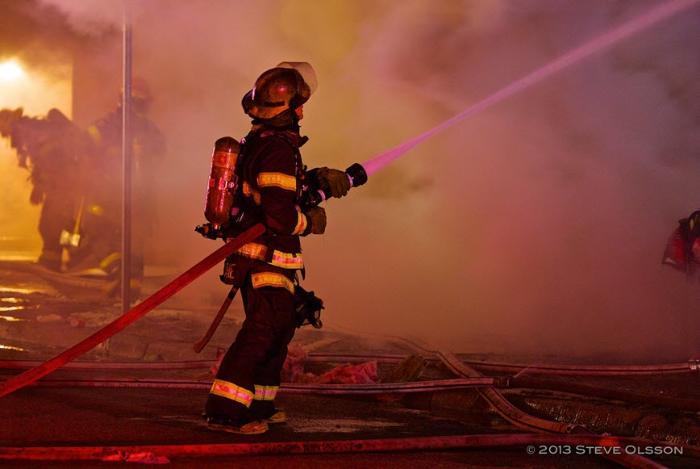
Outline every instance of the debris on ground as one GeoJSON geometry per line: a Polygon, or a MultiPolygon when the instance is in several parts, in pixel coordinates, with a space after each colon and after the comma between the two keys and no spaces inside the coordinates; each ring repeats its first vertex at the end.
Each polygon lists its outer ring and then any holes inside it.
{"type": "Polygon", "coordinates": [[[377,361],[370,361],[358,364],[345,364],[337,366],[330,370],[320,375],[310,373],[305,371],[305,363],[310,349],[317,348],[312,346],[302,346],[298,344],[290,344],[288,351],[288,355],[283,367],[282,374],[282,381],[287,382],[325,384],[369,384],[378,382],[377,361]]]}
{"type": "Polygon", "coordinates": [[[387,382],[396,383],[415,381],[419,378],[427,366],[427,362],[425,358],[418,355],[411,355],[398,364],[398,366],[392,370],[388,377],[387,382]]]}

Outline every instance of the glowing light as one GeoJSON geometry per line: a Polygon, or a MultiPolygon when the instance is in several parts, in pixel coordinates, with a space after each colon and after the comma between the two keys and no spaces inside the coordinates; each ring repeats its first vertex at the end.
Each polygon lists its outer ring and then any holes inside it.
{"type": "Polygon", "coordinates": [[[698,0],[672,0],[664,3],[592,39],[578,47],[563,54],[552,61],[515,81],[491,95],[474,104],[463,111],[435,127],[409,140],[376,156],[362,164],[369,176],[386,166],[432,136],[450,127],[535,84],[554,74],[575,64],[591,55],[607,48],[626,38],[653,26],[663,20],[697,5],[698,0]]]}
{"type": "Polygon", "coordinates": [[[0,312],[6,312],[17,311],[27,309],[23,306],[0,306],[0,312]]]}
{"type": "Polygon", "coordinates": [[[9,82],[18,80],[24,77],[25,73],[21,65],[15,60],[8,60],[0,63],[0,81],[9,82]]]}
{"type": "Polygon", "coordinates": [[[0,293],[8,293],[23,294],[27,295],[41,291],[37,289],[22,288],[20,287],[0,287],[0,293]]]}
{"type": "Polygon", "coordinates": [[[26,301],[18,298],[0,298],[0,302],[11,303],[17,304],[15,303],[22,303],[26,301]]]}
{"type": "Polygon", "coordinates": [[[0,344],[0,350],[4,350],[17,351],[23,352],[26,351],[25,349],[18,347],[8,345],[0,344]]]}
{"type": "Polygon", "coordinates": [[[2,315],[0,315],[0,320],[3,320],[9,322],[18,322],[23,321],[23,319],[12,316],[2,315]]]}

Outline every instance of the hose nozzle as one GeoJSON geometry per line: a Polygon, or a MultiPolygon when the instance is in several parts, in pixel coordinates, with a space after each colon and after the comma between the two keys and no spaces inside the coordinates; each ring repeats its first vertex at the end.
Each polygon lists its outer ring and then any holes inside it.
{"type": "Polygon", "coordinates": [[[357,187],[363,185],[367,182],[368,178],[367,173],[362,165],[358,163],[355,163],[348,167],[345,171],[348,176],[353,187],[357,187]]]}
{"type": "MultiPolygon", "coordinates": [[[[367,173],[364,167],[358,163],[354,163],[344,171],[347,175],[352,187],[357,187],[366,183],[368,179],[367,173]]],[[[303,206],[307,208],[316,206],[331,197],[331,194],[321,189],[314,191],[309,191],[304,198],[303,206]]]]}

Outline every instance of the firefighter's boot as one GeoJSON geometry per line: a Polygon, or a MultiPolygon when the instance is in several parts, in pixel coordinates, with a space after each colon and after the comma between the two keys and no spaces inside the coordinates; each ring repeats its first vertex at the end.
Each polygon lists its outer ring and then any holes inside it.
{"type": "Polygon", "coordinates": [[[266,433],[268,430],[268,426],[265,421],[245,419],[234,419],[223,416],[205,416],[207,427],[213,430],[245,435],[256,435],[266,433]]]}
{"type": "Polygon", "coordinates": [[[251,406],[250,411],[253,417],[269,424],[278,424],[287,422],[287,416],[284,410],[276,408],[273,401],[264,401],[254,400],[251,406]]]}

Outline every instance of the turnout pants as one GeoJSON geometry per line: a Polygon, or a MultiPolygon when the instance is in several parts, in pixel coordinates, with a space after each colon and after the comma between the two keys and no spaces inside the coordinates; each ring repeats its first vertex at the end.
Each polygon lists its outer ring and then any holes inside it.
{"type": "Polygon", "coordinates": [[[273,402],[280,384],[280,373],[287,354],[287,346],[292,339],[296,328],[293,288],[294,271],[280,269],[260,263],[256,263],[245,276],[241,289],[245,313],[245,319],[235,340],[224,357],[211,389],[205,409],[205,415],[226,417],[237,420],[255,417],[256,413],[264,414],[275,410],[273,402]]]}
{"type": "Polygon", "coordinates": [[[44,199],[40,215],[38,228],[43,242],[42,255],[42,259],[58,268],[61,262],[61,255],[62,247],[60,243],[61,232],[65,229],[72,231],[74,221],[76,203],[75,198],[70,194],[62,194],[59,192],[51,191],[46,193],[44,199]]]}

